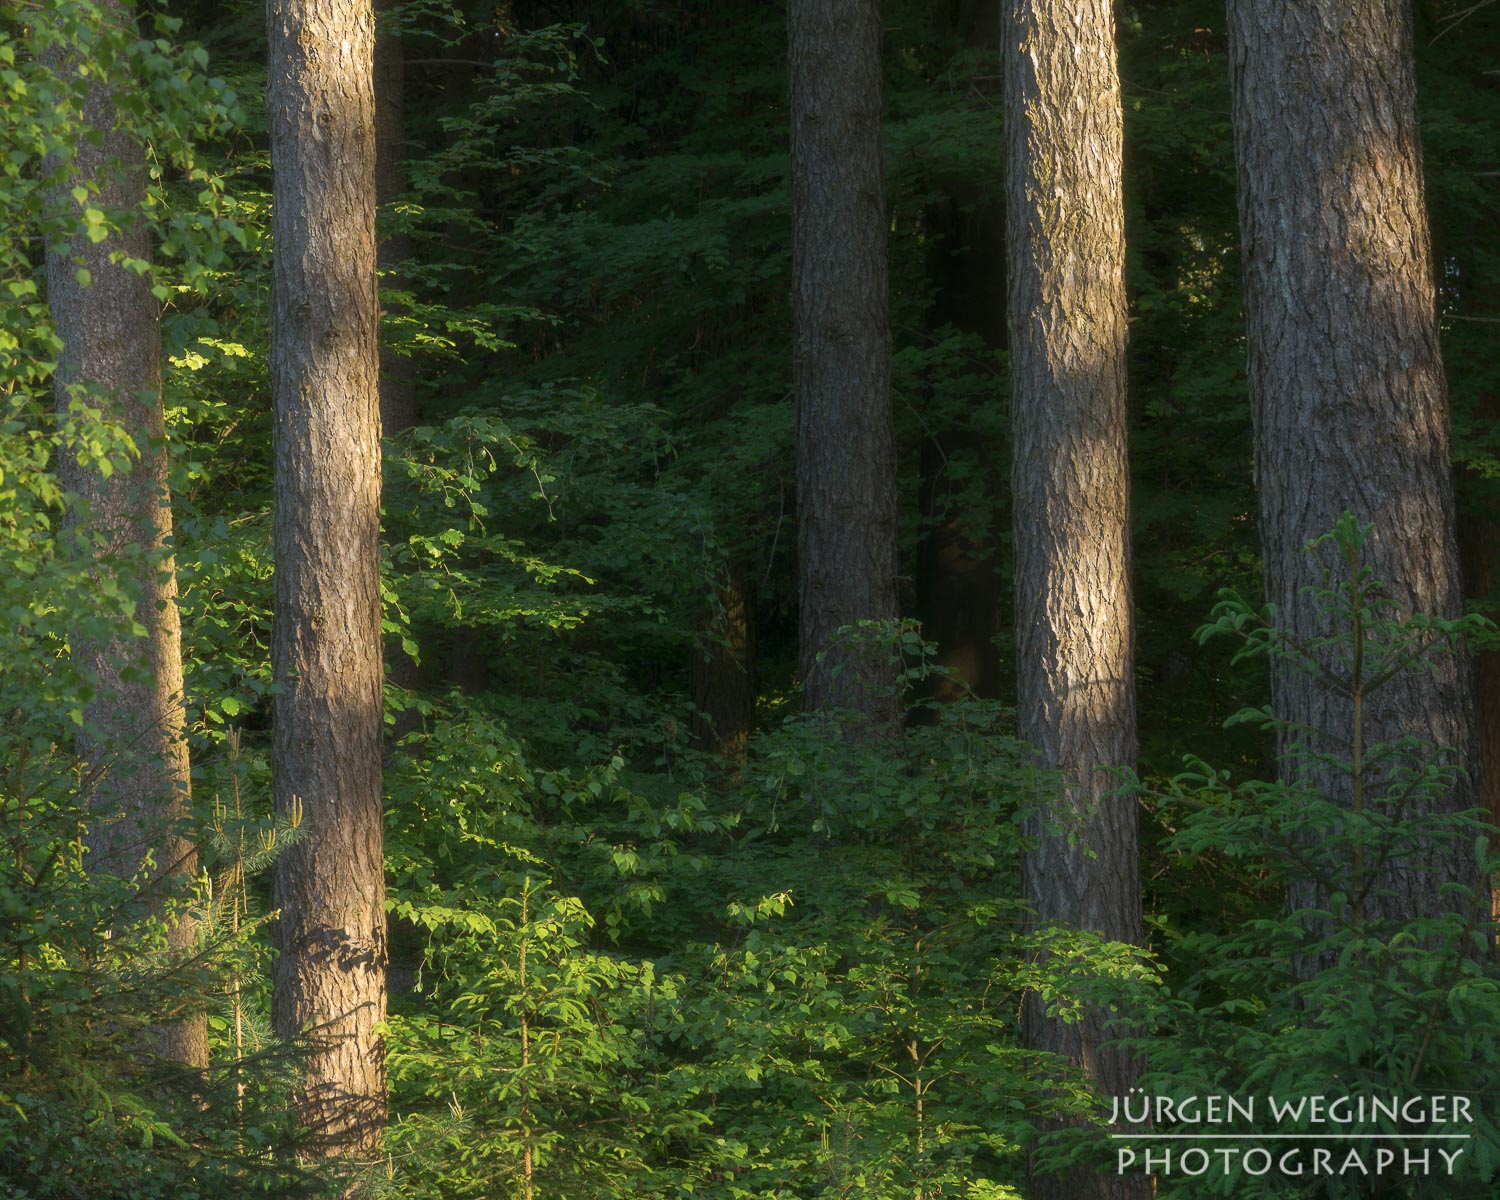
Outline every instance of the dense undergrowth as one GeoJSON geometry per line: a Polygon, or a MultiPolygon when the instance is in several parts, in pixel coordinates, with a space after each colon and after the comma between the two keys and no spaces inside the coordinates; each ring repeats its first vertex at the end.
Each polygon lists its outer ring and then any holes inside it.
{"type": "MultiPolygon", "coordinates": [[[[1319,927],[1334,965],[1308,980],[1288,968],[1315,935],[1283,905],[1290,846],[1321,845],[1334,873],[1363,845],[1373,863],[1413,838],[1480,836],[1471,820],[1415,826],[1389,811],[1356,828],[1316,797],[1229,781],[1275,774],[1265,727],[1223,720],[1263,696],[1262,667],[1189,637],[1219,587],[1257,589],[1223,47],[1210,7],[1145,4],[1122,32],[1132,165],[1133,413],[1149,950],[1029,925],[1017,901],[1021,816],[1050,786],[1026,764],[1002,698],[928,702],[929,652],[911,627],[887,631],[913,717],[896,736],[871,744],[795,712],[792,458],[781,11],[773,6],[579,6],[526,30],[512,6],[404,4],[409,76],[410,193],[381,216],[414,246],[386,298],[388,337],[416,366],[422,422],[386,442],[387,842],[392,954],[389,1157],[366,1170],[371,1193],[407,1197],[999,1197],[1024,1195],[1025,1149],[1059,1112],[1107,1117],[1108,1101],[1019,1045],[1019,1003],[1030,988],[1064,1012],[1101,997],[1141,1042],[1157,1092],[1465,1092],[1493,1102],[1500,1000],[1477,949],[1489,927],[1472,897],[1437,927],[1378,930],[1343,917],[1319,927]],[[712,596],[729,562],[749,565],[761,649],[758,730],[728,758],[694,749],[686,664],[712,637],[712,596]]],[[[133,599],[80,573],[58,549],[70,501],[53,474],[60,443],[126,471],[134,447],[85,403],[65,421],[51,416],[52,338],[39,282],[44,237],[89,215],[46,191],[45,158],[77,133],[19,15],[0,15],[0,143],[9,148],[0,235],[0,951],[0,1189],[33,1200],[316,1194],[327,1183],[299,1164],[284,1100],[297,1049],[269,1038],[264,866],[294,830],[269,823],[270,407],[265,378],[269,197],[257,13],[176,5],[212,55],[178,48],[173,26],[123,51],[148,100],[130,113],[152,136],[179,574],[204,882],[178,902],[203,923],[199,957],[172,963],[132,884],[86,875],[79,840],[91,784],[71,763],[81,682],[66,667],[69,638],[132,629],[133,599]],[[138,1051],[151,1026],[199,1006],[208,1009],[215,1061],[207,1078],[171,1072],[138,1051]]],[[[962,22],[905,2],[891,6],[887,87],[897,400],[905,513],[920,511],[922,446],[944,434],[947,506],[905,522],[905,556],[953,513],[1005,581],[1004,363],[978,282],[960,279],[1002,180],[994,66],[962,22]]],[[[1485,317],[1477,286],[1494,257],[1475,174],[1496,156],[1494,91],[1470,92],[1479,38],[1424,55],[1430,192],[1453,316],[1485,317]]],[[[1495,381],[1480,322],[1452,319],[1445,329],[1468,496],[1479,504],[1494,472],[1482,402],[1495,381]]],[[[1162,1178],[1162,1194],[1371,1196],[1368,1180],[1162,1178]]],[[[1458,1179],[1405,1180],[1381,1195],[1491,1195],[1498,1148],[1489,1108],[1458,1179]]],[[[1083,1133],[1052,1149],[1115,1170],[1114,1147],[1083,1133]]],[[[90,5],[53,6],[86,28],[90,5]]]]}

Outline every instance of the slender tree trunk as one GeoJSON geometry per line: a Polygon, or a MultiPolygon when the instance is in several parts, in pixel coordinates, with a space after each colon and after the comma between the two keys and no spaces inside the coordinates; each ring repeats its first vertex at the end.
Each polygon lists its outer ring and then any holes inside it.
{"type": "MultiPolygon", "coordinates": [[[[75,661],[82,675],[98,682],[77,747],[93,785],[92,806],[99,817],[88,832],[91,869],[125,877],[136,875],[150,858],[155,864],[146,896],[150,908],[160,911],[164,881],[196,873],[196,850],[180,827],[189,810],[189,766],[183,705],[183,673],[175,570],[170,548],[172,526],[160,376],[160,311],[148,278],[111,259],[115,254],[143,261],[151,258],[151,232],[139,213],[147,195],[143,145],[121,124],[114,86],[96,73],[87,93],[83,124],[103,136],[98,143],[78,138],[69,187],[97,183],[100,193],[87,202],[112,214],[128,214],[122,232],[96,244],[79,233],[65,249],[48,255],[49,303],[63,347],[54,385],[61,415],[88,388],[86,402],[117,422],[135,441],[141,455],[130,471],[107,478],[65,455],[61,466],[66,486],[88,504],[78,533],[92,540],[99,576],[116,573],[137,598],[136,615],[147,630],[144,638],[73,643],[75,661]]],[[[205,1022],[200,1016],[161,1027],[153,1036],[157,1054],[201,1068],[209,1062],[205,1022]]],[[[172,923],[167,937],[175,950],[188,954],[197,940],[193,922],[172,923]]],[[[131,8],[108,0],[102,5],[104,21],[127,23],[131,8]]]]}
{"type": "Polygon", "coordinates": [[[836,630],[862,620],[890,621],[897,617],[897,519],[881,138],[881,12],[878,0],[790,0],[789,19],[795,374],[797,400],[800,640],[799,665],[808,710],[855,709],[876,727],[890,726],[900,711],[887,649],[835,643],[836,630]]]}
{"type": "MultiPolygon", "coordinates": [[[[405,157],[404,50],[399,34],[386,27],[377,34],[374,62],[376,110],[376,200],[382,210],[406,192],[405,157]]],[[[380,356],[380,409],[383,436],[391,436],[412,427],[416,423],[415,376],[412,360],[394,353],[383,344],[380,356]]],[[[378,263],[382,272],[390,272],[411,256],[411,239],[405,232],[392,232],[379,241],[378,263]]],[[[377,7],[384,23],[400,0],[378,0],[377,7]]],[[[396,274],[386,275],[386,286],[404,290],[410,282],[396,274]]]]}
{"type": "MultiPolygon", "coordinates": [[[[1500,489],[1494,480],[1485,479],[1476,472],[1467,472],[1467,506],[1457,514],[1457,533],[1462,575],[1468,600],[1494,605],[1500,592],[1500,489]]],[[[1500,826],[1500,650],[1490,649],[1474,654],[1472,687],[1475,706],[1476,753],[1479,763],[1481,803],[1491,823],[1500,826]]],[[[1477,396],[1476,414],[1481,421],[1500,421],[1500,397],[1486,390],[1477,396]]],[[[1481,306],[1488,312],[1493,306],[1487,303],[1481,306]]]]}
{"type": "MultiPolygon", "coordinates": [[[[1482,787],[1481,802],[1492,824],[1500,825],[1500,650],[1487,650],[1476,654],[1473,660],[1476,744],[1482,787]]],[[[1475,510],[1459,521],[1461,555],[1464,576],[1470,599],[1492,599],[1500,587],[1500,502],[1475,486],[1480,495],[1473,501],[1475,510]]]]}
{"type": "MultiPolygon", "coordinates": [[[[1229,0],[1230,43],[1252,398],[1267,598],[1277,606],[1279,622],[1304,641],[1328,632],[1325,620],[1304,590],[1319,583],[1330,559],[1304,554],[1307,541],[1330,530],[1345,510],[1374,527],[1366,561],[1405,611],[1452,617],[1463,608],[1455,538],[1446,392],[1439,350],[1415,104],[1410,6],[1399,0],[1357,5],[1350,0],[1229,0]]],[[[1366,746],[1412,735],[1454,748],[1465,769],[1473,765],[1473,709],[1466,663],[1449,659],[1430,671],[1408,671],[1369,697],[1363,731],[1366,746]]],[[[1444,882],[1476,883],[1475,861],[1468,845],[1435,845],[1428,839],[1385,868],[1364,912],[1373,918],[1400,919],[1441,914],[1453,901],[1439,892],[1444,882]]],[[[1352,730],[1348,701],[1280,662],[1270,672],[1277,716],[1307,728],[1325,752],[1348,745],[1352,730]]],[[[1352,803],[1349,772],[1303,763],[1293,768],[1326,795],[1352,803]]],[[[1436,804],[1442,810],[1466,809],[1479,801],[1474,780],[1467,778],[1436,804]]],[[[1318,902],[1311,883],[1293,887],[1294,905],[1318,902]]]]}
{"type": "Polygon", "coordinates": [[[742,564],[730,564],[718,593],[717,609],[707,642],[693,649],[690,667],[690,694],[698,714],[693,721],[692,742],[697,748],[714,750],[733,755],[739,752],[754,725],[756,692],[754,599],[748,574],[742,564]]]}
{"type": "Polygon", "coordinates": [[[273,753],[275,801],[280,813],[300,812],[307,836],[276,860],[273,891],[278,920],[273,1016],[280,1035],[310,1034],[312,1045],[297,1108],[332,1156],[360,1155],[379,1145],[386,1113],[384,1050],[374,1030],[385,1015],[386,962],[381,793],[382,669],[378,548],[380,476],[375,216],[374,23],[370,0],[271,0],[268,9],[270,73],[267,101],[272,142],[274,263],[271,374],[276,413],[274,676],[281,690],[275,701],[273,753]]]}
{"type": "MultiPolygon", "coordinates": [[[[1492,826],[1500,827],[1500,650],[1489,649],[1474,654],[1472,686],[1476,740],[1476,750],[1481,786],[1478,800],[1492,826]]],[[[1500,586],[1500,502],[1488,494],[1473,501],[1477,508],[1459,523],[1462,566],[1470,599],[1492,600],[1500,586]]],[[[1491,913],[1500,919],[1500,891],[1491,891],[1491,913]]],[[[1500,836],[1490,836],[1490,851],[1500,850],[1500,836]]]]}
{"type": "MultiPolygon", "coordinates": [[[[1124,941],[1142,941],[1137,807],[1133,798],[1104,798],[1115,785],[1105,768],[1133,766],[1137,752],[1133,670],[1126,422],[1124,228],[1121,180],[1123,134],[1112,6],[1102,0],[1011,0],[1004,29],[1005,112],[1008,142],[1007,217],[1019,727],[1043,766],[1061,773],[1053,810],[1029,824],[1033,843],[1023,859],[1023,893],[1040,921],[1059,921],[1124,941]]],[[[1024,1014],[1028,1045],[1062,1054],[1083,1068],[1103,1095],[1124,1095],[1136,1075],[1133,1057],[1104,1043],[1103,1014],[1089,1011],[1075,1026],[1048,1019],[1034,997],[1024,1014]]],[[[1030,1195],[1036,1200],[1149,1195],[1147,1181],[1080,1169],[1064,1174],[1034,1174],[1030,1195]]]]}
{"type": "MultiPolygon", "coordinates": [[[[1495,607],[1500,604],[1500,481],[1484,477],[1478,470],[1463,470],[1455,481],[1457,500],[1457,531],[1461,571],[1468,601],[1481,603],[1490,619],[1500,616],[1495,607]]],[[[1500,650],[1482,650],[1473,654],[1473,692],[1475,703],[1476,753],[1479,761],[1482,803],[1491,823],[1500,827],[1500,650]]],[[[1463,244],[1446,248],[1439,246],[1433,260],[1457,266],[1456,316],[1492,323],[1500,312],[1500,302],[1490,280],[1477,273],[1471,248],[1463,244]]],[[[1500,393],[1484,387],[1472,397],[1468,416],[1481,422],[1500,422],[1500,393]]],[[[1500,891],[1493,898],[1500,913],[1500,891]]]]}
{"type": "Polygon", "coordinates": [[[928,689],[934,698],[948,702],[970,694],[992,700],[1000,695],[1000,668],[994,639],[1000,627],[1001,600],[992,540],[985,526],[986,514],[964,510],[960,491],[952,482],[952,461],[960,455],[984,458],[987,450],[970,430],[954,430],[924,439],[921,455],[921,505],[926,528],[918,550],[917,599],[925,639],[937,644],[936,662],[950,673],[932,681],[928,689]]]}

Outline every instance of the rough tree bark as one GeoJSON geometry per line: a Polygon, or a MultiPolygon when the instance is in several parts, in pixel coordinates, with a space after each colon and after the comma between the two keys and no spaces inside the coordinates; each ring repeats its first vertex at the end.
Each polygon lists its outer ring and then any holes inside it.
{"type": "MultiPolygon", "coordinates": [[[[100,817],[88,830],[89,864],[95,870],[130,878],[152,859],[151,880],[196,873],[195,847],[179,827],[189,808],[189,757],[185,731],[180,627],[175,571],[170,549],[172,526],[160,376],[160,311],[148,277],[110,260],[116,254],[143,261],[151,257],[151,231],[139,214],[147,194],[144,147],[118,119],[114,85],[95,72],[87,91],[83,123],[103,136],[98,143],[78,138],[67,188],[95,183],[100,191],[87,202],[125,220],[122,231],[96,244],[80,233],[46,261],[50,308],[63,348],[54,382],[59,413],[66,415],[80,387],[90,389],[86,403],[98,407],[132,437],[141,455],[130,471],[106,478],[65,455],[60,465],[66,486],[88,504],[78,533],[91,540],[99,573],[124,571],[123,583],[137,596],[136,616],[147,629],[145,638],[73,643],[75,662],[82,674],[99,682],[76,745],[93,788],[91,804],[100,817]]],[[[156,1029],[153,1048],[161,1056],[202,1068],[209,1061],[205,1022],[201,1015],[156,1029]]],[[[197,941],[193,923],[179,920],[167,933],[173,948],[187,954],[197,941]]],[[[129,5],[107,2],[101,5],[105,21],[126,22],[133,16],[129,5]]],[[[144,899],[159,912],[161,883],[148,882],[144,899]]]]}
{"type": "MultiPolygon", "coordinates": [[[[1307,541],[1330,530],[1345,510],[1374,527],[1366,561],[1405,611],[1456,617],[1463,608],[1455,536],[1446,391],[1439,350],[1415,101],[1410,6],[1398,0],[1356,4],[1349,0],[1230,0],[1228,11],[1251,390],[1267,598],[1277,606],[1279,622],[1303,640],[1326,631],[1306,589],[1330,562],[1303,554],[1307,541]]],[[[1412,735],[1455,748],[1463,766],[1472,767],[1474,726],[1466,663],[1450,659],[1432,671],[1407,672],[1372,696],[1366,708],[1365,744],[1412,735]]],[[[1452,902],[1438,893],[1443,882],[1476,882],[1473,854],[1466,846],[1436,846],[1429,840],[1412,844],[1410,856],[1387,866],[1365,910],[1370,917],[1394,919],[1436,915],[1452,902]]],[[[1272,664],[1271,683],[1277,716],[1308,728],[1324,750],[1347,743],[1352,730],[1348,703],[1285,664],[1272,664]]],[[[1325,794],[1351,803],[1347,771],[1298,769],[1325,794]]],[[[1466,809],[1479,801],[1472,777],[1441,798],[1439,809],[1466,809]]],[[[1293,887],[1294,904],[1316,902],[1311,883],[1293,887]]]]}
{"type": "MultiPolygon", "coordinates": [[[[1137,807],[1133,798],[1104,798],[1115,784],[1104,768],[1132,766],[1136,756],[1126,438],[1124,227],[1121,184],[1123,135],[1112,6],[1104,0],[1010,0],[1003,35],[1005,110],[1008,145],[1007,219],[1019,728],[1044,767],[1058,770],[1062,781],[1051,811],[1032,820],[1023,865],[1023,893],[1040,921],[1060,921],[1126,942],[1142,940],[1137,807]]],[[[1034,997],[1024,1013],[1028,1045],[1064,1055],[1083,1067],[1103,1095],[1124,1095],[1136,1074],[1133,1057],[1106,1044],[1102,1013],[1090,1012],[1075,1026],[1048,1019],[1034,997]]],[[[1149,1195],[1148,1181],[1079,1169],[1065,1174],[1033,1173],[1031,1195],[1039,1200],[1149,1195]]]]}
{"type": "Polygon", "coordinates": [[[897,517],[881,136],[881,12],[878,0],[791,0],[788,17],[792,169],[794,366],[797,403],[800,668],[806,709],[854,708],[876,727],[890,726],[900,711],[886,649],[844,650],[833,645],[836,630],[861,620],[893,620],[897,615],[897,517]]]}
{"type": "Polygon", "coordinates": [[[717,597],[716,609],[705,644],[690,651],[690,692],[696,711],[691,730],[692,744],[697,748],[734,755],[740,752],[754,725],[756,690],[754,597],[748,572],[741,563],[728,564],[717,597]]]}
{"type": "Polygon", "coordinates": [[[357,1156],[379,1145],[386,1113],[384,1050],[373,1029],[384,1017],[386,960],[381,796],[382,670],[378,547],[380,479],[375,211],[374,22],[370,0],[269,0],[270,77],[267,100],[272,146],[274,243],[271,372],[275,409],[275,618],[272,652],[276,683],[273,744],[275,803],[283,815],[300,809],[306,838],[284,851],[274,867],[273,899],[279,912],[273,1010],[279,1034],[311,1036],[305,1079],[295,1101],[330,1156],[357,1156]]]}

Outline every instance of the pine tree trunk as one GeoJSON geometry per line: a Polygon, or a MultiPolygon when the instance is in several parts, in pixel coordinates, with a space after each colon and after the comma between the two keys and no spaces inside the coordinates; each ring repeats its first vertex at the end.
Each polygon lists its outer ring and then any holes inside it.
{"type": "MultiPolygon", "coordinates": [[[[1475,707],[1476,752],[1479,762],[1482,787],[1481,803],[1491,823],[1500,825],[1500,650],[1486,650],[1473,655],[1473,691],[1475,707]]],[[[1463,576],[1470,599],[1491,601],[1500,587],[1500,503],[1481,486],[1492,481],[1476,481],[1475,510],[1459,521],[1459,541],[1463,576]]]]}
{"type": "Polygon", "coordinates": [[[862,620],[891,621],[897,616],[897,509],[894,436],[890,393],[891,349],[887,310],[886,236],[881,149],[881,12],[878,0],[792,0],[788,8],[793,232],[794,369],[797,404],[800,635],[799,664],[807,710],[856,709],[874,728],[889,727],[900,707],[887,649],[836,646],[836,630],[862,620]]]}
{"type": "MultiPolygon", "coordinates": [[[[73,644],[75,665],[99,687],[87,706],[77,749],[94,790],[89,802],[98,816],[87,837],[90,869],[129,878],[151,857],[156,881],[195,874],[196,849],[180,828],[190,804],[177,586],[170,547],[172,523],[161,394],[159,308],[148,278],[110,260],[113,254],[146,261],[151,257],[150,229],[138,215],[147,195],[143,145],[121,123],[114,88],[96,73],[87,93],[83,124],[103,135],[100,143],[78,138],[69,187],[95,182],[101,191],[87,203],[112,214],[135,213],[120,233],[96,244],[80,233],[63,252],[49,254],[47,275],[51,312],[63,349],[54,383],[60,415],[67,413],[77,387],[89,388],[88,402],[122,425],[141,453],[130,471],[105,478],[66,455],[61,464],[65,485],[89,505],[80,534],[101,540],[94,552],[100,576],[116,573],[137,598],[136,614],[147,630],[145,638],[73,644]],[[87,287],[78,279],[80,269],[91,277],[87,287]]],[[[153,1047],[160,1056],[203,1068],[209,1060],[205,1026],[202,1016],[158,1028],[153,1047]]],[[[197,942],[193,922],[176,922],[167,935],[174,950],[188,954],[197,942]]],[[[128,22],[132,12],[120,3],[103,4],[104,21],[128,22]]],[[[148,910],[161,911],[160,885],[147,884],[148,910]]]]}
{"type": "MultiPolygon", "coordinates": [[[[1500,600],[1500,482],[1473,468],[1461,471],[1455,481],[1460,568],[1468,602],[1480,604],[1480,610],[1495,621],[1500,600]]],[[[1500,650],[1491,649],[1474,652],[1472,664],[1476,752],[1479,764],[1481,802],[1491,824],[1500,827],[1500,650]]],[[[1450,236],[1461,244],[1437,247],[1433,260],[1457,267],[1456,305],[1459,318],[1493,323],[1500,312],[1500,300],[1473,262],[1473,248],[1458,234],[1450,236]]],[[[1482,423],[1500,422],[1500,393],[1484,387],[1471,397],[1470,419],[1482,423]]],[[[1500,890],[1491,896],[1500,917],[1500,890]]],[[[1500,849],[1500,838],[1491,838],[1493,848],[1500,849]]]]}
{"type": "MultiPolygon", "coordinates": [[[[1277,606],[1278,622],[1305,641],[1328,631],[1306,588],[1320,583],[1330,557],[1304,555],[1305,543],[1331,529],[1345,510],[1374,527],[1366,561],[1405,611],[1455,617],[1463,608],[1455,536],[1446,392],[1440,356],[1415,104],[1410,7],[1396,0],[1358,6],[1346,0],[1230,0],[1230,44],[1252,399],[1267,599],[1277,606]]],[[[1408,671],[1370,697],[1364,729],[1365,745],[1412,735],[1454,748],[1463,767],[1472,767],[1474,727],[1467,666],[1451,659],[1429,671],[1408,671]]],[[[1372,918],[1399,919],[1439,914],[1453,902],[1439,893],[1442,883],[1477,881],[1470,848],[1415,842],[1409,857],[1387,866],[1365,911],[1372,918]]],[[[1272,664],[1272,694],[1278,717],[1311,729],[1316,746],[1329,752],[1349,743],[1350,704],[1287,664],[1272,664]]],[[[1349,772],[1303,764],[1295,769],[1328,796],[1351,803],[1349,772]]],[[[1439,801],[1439,810],[1466,809],[1479,801],[1475,784],[1466,780],[1439,801]]],[[[1294,905],[1319,901],[1311,883],[1293,887],[1294,905]]]]}
{"type": "MultiPolygon", "coordinates": [[[[1041,764],[1060,773],[1053,811],[1031,821],[1023,869],[1023,891],[1039,922],[1060,921],[1119,940],[1142,941],[1137,807],[1133,798],[1103,798],[1116,785],[1104,768],[1132,766],[1136,756],[1126,438],[1124,227],[1121,185],[1122,125],[1112,6],[1102,0],[1012,0],[1004,31],[1005,110],[1008,144],[1007,216],[1019,727],[1041,764]]],[[[1024,1014],[1028,1045],[1062,1054],[1084,1068],[1102,1095],[1125,1095],[1137,1066],[1128,1054],[1103,1046],[1102,1013],[1090,1012],[1075,1026],[1048,1019],[1034,997],[1024,1014]]],[[[1065,1174],[1034,1174],[1030,1195],[1037,1200],[1149,1195],[1146,1180],[1079,1169],[1065,1174]]]]}
{"type": "Polygon", "coordinates": [[[754,725],[756,693],[754,599],[747,570],[740,564],[729,564],[718,594],[717,609],[705,645],[691,649],[690,693],[696,712],[691,733],[693,746],[732,755],[739,753],[754,725]]]}
{"type": "Polygon", "coordinates": [[[930,681],[927,691],[937,700],[952,701],[970,695],[993,700],[1000,695],[1000,668],[994,639],[1000,627],[1001,600],[991,531],[985,528],[986,514],[964,510],[958,489],[952,483],[951,462],[960,455],[985,459],[988,449],[972,431],[954,430],[924,439],[921,455],[921,506],[926,527],[918,549],[917,600],[924,638],[937,646],[935,663],[948,673],[930,681]]]}
{"type": "Polygon", "coordinates": [[[306,837],[276,860],[273,895],[279,913],[273,1015],[280,1035],[309,1034],[312,1045],[297,1108],[331,1156],[359,1155],[379,1145],[386,1112],[384,1051],[373,1027],[385,1017],[385,935],[381,792],[382,674],[378,545],[380,480],[375,215],[375,141],[372,72],[374,25],[370,0],[271,0],[268,10],[270,73],[267,100],[272,142],[274,254],[271,371],[275,408],[275,620],[272,651],[276,683],[273,750],[275,800],[279,813],[301,811],[306,837]]]}
{"type": "MultiPolygon", "coordinates": [[[[376,200],[382,210],[407,191],[404,162],[406,157],[404,48],[398,34],[383,28],[377,35],[374,60],[376,111],[376,200]]],[[[383,436],[392,436],[412,427],[416,423],[415,374],[412,360],[392,352],[382,343],[380,362],[380,410],[383,436]]],[[[394,232],[380,240],[378,259],[381,272],[390,272],[411,256],[411,239],[405,232],[394,232]]],[[[385,286],[405,290],[410,282],[398,275],[386,274],[385,286]]],[[[400,0],[378,0],[378,8],[384,18],[396,7],[400,0]]]]}

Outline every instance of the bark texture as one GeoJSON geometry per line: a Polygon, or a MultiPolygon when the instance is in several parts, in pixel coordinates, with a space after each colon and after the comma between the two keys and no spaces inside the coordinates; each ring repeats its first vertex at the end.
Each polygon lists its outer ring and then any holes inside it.
{"type": "Polygon", "coordinates": [[[886,649],[841,648],[833,639],[838,628],[863,620],[893,620],[897,615],[897,508],[894,435],[890,395],[891,347],[887,307],[887,263],[881,139],[881,12],[878,0],[790,0],[789,39],[793,237],[794,372],[797,404],[799,600],[800,604],[799,666],[807,709],[854,708],[878,728],[894,722],[900,708],[886,649]]]}
{"type": "Polygon", "coordinates": [[[312,1046],[297,1107],[332,1156],[361,1155],[379,1145],[386,1112],[384,1050],[373,1029],[384,1017],[386,960],[381,800],[382,664],[378,566],[380,472],[375,214],[374,23],[370,0],[272,0],[268,7],[270,71],[267,101],[272,144],[274,260],[271,370],[275,407],[275,621],[272,652],[276,682],[273,751],[275,800],[280,813],[300,809],[307,836],[277,859],[272,896],[279,911],[273,1015],[279,1034],[309,1034],[312,1046]]]}
{"type": "MultiPolygon", "coordinates": [[[[376,115],[376,203],[384,209],[406,192],[405,158],[406,154],[404,46],[396,32],[384,24],[377,36],[374,59],[376,115]]],[[[383,338],[380,359],[380,406],[382,433],[387,437],[411,428],[416,422],[415,375],[412,361],[387,349],[383,338]]],[[[379,241],[378,262],[388,287],[406,289],[410,282],[393,271],[411,256],[411,239],[405,232],[391,232],[379,241]]],[[[377,7],[384,20],[397,6],[398,0],[378,0],[377,7]]]]}
{"type": "MultiPolygon", "coordinates": [[[[1303,553],[1306,542],[1330,529],[1344,511],[1375,527],[1366,560],[1405,611],[1457,617],[1463,607],[1455,536],[1446,391],[1440,357],[1415,105],[1410,6],[1395,0],[1356,5],[1349,0],[1229,0],[1230,40],[1252,404],[1267,597],[1277,607],[1279,623],[1304,640],[1328,632],[1305,588],[1319,583],[1331,560],[1303,553]]],[[[1413,736],[1455,748],[1463,766],[1472,767],[1474,727],[1466,664],[1450,659],[1431,671],[1407,672],[1369,697],[1365,710],[1365,745],[1413,736]]],[[[1437,846],[1429,838],[1383,869],[1365,914],[1386,920],[1437,914],[1452,902],[1438,892],[1443,882],[1475,883],[1475,863],[1467,846],[1437,846]]],[[[1353,729],[1349,703],[1285,664],[1273,664],[1270,681],[1278,717],[1310,728],[1316,747],[1331,752],[1349,744],[1353,729]]],[[[1300,775],[1337,800],[1352,804],[1348,771],[1302,767],[1300,775]]],[[[1479,802],[1471,779],[1441,799],[1439,808],[1458,811],[1479,802]]],[[[1294,904],[1316,902],[1311,884],[1293,888],[1294,904]]]]}
{"type": "MultiPolygon", "coordinates": [[[[1112,6],[1104,0],[1010,0],[1004,31],[1005,114],[1008,144],[1007,219],[1019,728],[1042,764],[1062,776],[1052,812],[1031,822],[1034,845],[1023,858],[1023,893],[1040,921],[1061,921],[1120,940],[1142,940],[1137,805],[1132,798],[1103,799],[1115,784],[1103,768],[1133,765],[1136,756],[1126,438],[1124,231],[1121,179],[1123,135],[1112,6]]],[[[1092,1012],[1072,1026],[1049,1020],[1034,1002],[1024,1014],[1028,1045],[1063,1054],[1083,1068],[1103,1095],[1124,1095],[1136,1073],[1131,1056],[1103,1045],[1102,1014],[1092,1012]]],[[[1064,1175],[1034,1173],[1030,1195],[1038,1199],[1149,1195],[1148,1181],[1080,1169],[1064,1175]]]]}
{"type": "Polygon", "coordinates": [[[696,711],[691,732],[692,744],[697,748],[717,751],[731,755],[739,753],[754,725],[756,691],[754,598],[748,573],[742,564],[729,564],[718,592],[716,610],[705,645],[693,648],[690,669],[690,693],[696,711]]]}
{"type": "MultiPolygon", "coordinates": [[[[105,478],[65,455],[60,465],[65,484],[89,505],[78,533],[91,540],[99,574],[117,574],[137,598],[136,617],[147,630],[145,638],[73,644],[75,663],[84,676],[98,681],[77,744],[97,817],[87,836],[91,869],[128,878],[144,871],[146,906],[160,912],[164,878],[195,874],[196,849],[180,828],[190,806],[189,759],[185,730],[180,626],[174,565],[170,549],[172,522],[160,387],[160,311],[148,278],[111,261],[112,254],[147,261],[151,255],[150,229],[139,215],[146,196],[145,148],[118,120],[114,89],[95,72],[85,100],[84,124],[103,135],[100,144],[78,139],[67,189],[95,182],[100,192],[87,202],[113,215],[131,214],[121,232],[95,244],[80,232],[65,250],[48,255],[49,305],[63,348],[55,380],[58,411],[65,416],[80,388],[88,389],[85,403],[98,408],[132,437],[141,455],[130,471],[105,478]],[[90,275],[88,287],[79,281],[80,268],[90,275]]],[[[202,1068],[209,1061],[204,1019],[199,1016],[155,1030],[153,1048],[160,1056],[202,1068]]],[[[169,943],[182,954],[192,951],[198,935],[193,923],[183,920],[169,927],[169,943]]],[[[134,15],[126,5],[104,3],[104,19],[124,23],[134,15]]]]}

